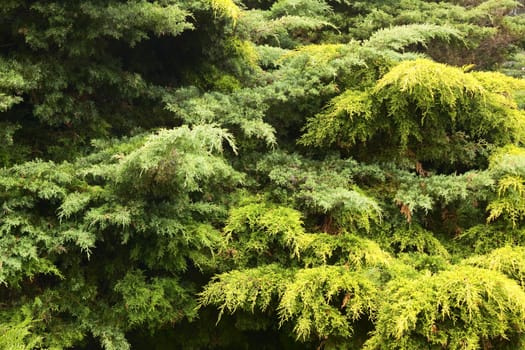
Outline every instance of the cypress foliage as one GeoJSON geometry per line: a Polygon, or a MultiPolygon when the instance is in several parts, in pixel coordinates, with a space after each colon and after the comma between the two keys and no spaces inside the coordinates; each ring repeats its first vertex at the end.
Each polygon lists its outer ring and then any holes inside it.
{"type": "Polygon", "coordinates": [[[177,0],[133,0],[45,1],[5,0],[0,8],[0,255],[0,348],[7,349],[401,349],[525,349],[524,231],[525,209],[525,84],[520,73],[525,21],[518,1],[473,1],[177,0]]]}

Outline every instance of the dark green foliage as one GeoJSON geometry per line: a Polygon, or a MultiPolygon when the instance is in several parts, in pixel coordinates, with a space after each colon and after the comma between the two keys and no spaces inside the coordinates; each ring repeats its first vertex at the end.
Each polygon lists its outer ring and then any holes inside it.
{"type": "Polygon", "coordinates": [[[290,155],[275,153],[270,155],[258,163],[258,171],[267,172],[270,181],[276,186],[275,193],[280,196],[284,196],[294,202],[294,206],[303,208],[307,213],[325,215],[325,220],[322,229],[326,231],[338,230],[344,227],[348,229],[353,228],[362,228],[369,230],[371,222],[379,222],[381,218],[381,209],[376,201],[368,196],[353,183],[352,175],[356,164],[350,160],[344,161],[333,159],[326,159],[322,163],[304,159],[297,155],[290,155]],[[336,173],[328,177],[326,174],[331,172],[336,173]]]}
{"type": "Polygon", "coordinates": [[[224,130],[209,126],[190,128],[184,127],[109,145],[87,158],[80,158],[76,163],[59,165],[49,162],[34,162],[6,169],[1,173],[2,221],[2,282],[21,297],[32,290],[27,296],[10,302],[11,309],[30,308],[41,333],[47,335],[43,345],[74,344],[83,338],[86,331],[91,332],[107,348],[125,346],[124,332],[138,326],[156,328],[163,324],[195,316],[194,282],[179,280],[182,274],[211,268],[211,252],[223,240],[212,224],[225,213],[219,204],[221,195],[217,190],[216,179],[226,192],[242,179],[219,155],[224,140],[232,140],[224,130]],[[101,330],[108,327],[115,333],[111,337],[101,330]],[[56,321],[49,322],[41,316],[43,312],[56,321]]]}
{"type": "MultiPolygon", "coordinates": [[[[227,3],[163,1],[159,3],[144,1],[82,1],[32,2],[18,1],[11,7],[4,8],[1,21],[0,71],[4,72],[0,86],[0,111],[4,112],[9,109],[3,120],[20,127],[14,137],[18,145],[32,148],[33,156],[60,159],[69,158],[87,149],[91,138],[112,135],[121,136],[138,127],[174,126],[175,122],[159,105],[164,95],[174,87],[179,86],[190,72],[174,68],[178,65],[188,67],[187,61],[204,60],[200,48],[187,45],[180,38],[194,36],[191,40],[208,45],[207,40],[216,44],[207,48],[215,55],[214,60],[205,63],[221,71],[234,68],[221,60],[227,56],[230,63],[243,54],[236,52],[224,52],[230,40],[206,37],[194,20],[202,17],[217,31],[224,33],[231,24],[222,23],[230,15],[227,3]],[[149,68],[143,64],[142,59],[149,59],[149,68]]],[[[19,160],[8,158],[6,164],[19,160]]]]}

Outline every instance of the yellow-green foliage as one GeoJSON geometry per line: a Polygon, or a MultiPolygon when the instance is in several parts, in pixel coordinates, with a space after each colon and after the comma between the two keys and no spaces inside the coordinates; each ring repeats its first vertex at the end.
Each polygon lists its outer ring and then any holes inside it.
{"type": "Polygon", "coordinates": [[[392,261],[392,257],[386,252],[374,241],[351,234],[345,233],[338,235],[321,234],[306,234],[300,238],[300,245],[301,253],[300,260],[307,266],[316,266],[322,264],[328,264],[343,265],[352,270],[358,270],[362,268],[385,267],[389,265],[392,261]]]}
{"type": "Polygon", "coordinates": [[[525,248],[521,246],[515,247],[506,246],[495,250],[487,254],[468,258],[462,261],[461,264],[473,266],[496,271],[503,273],[520,284],[525,289],[525,248]]]}
{"type": "Polygon", "coordinates": [[[294,321],[294,332],[299,339],[305,340],[312,336],[319,338],[331,336],[339,336],[347,338],[353,334],[352,322],[373,312],[375,295],[377,291],[374,283],[367,279],[365,275],[352,272],[342,266],[321,266],[316,268],[302,269],[297,272],[291,281],[285,287],[278,307],[280,322],[294,321]]]}
{"type": "Polygon", "coordinates": [[[39,337],[31,334],[31,319],[27,319],[20,322],[3,322],[0,326],[0,348],[6,350],[31,350],[39,347],[42,339],[39,337]]]}
{"type": "Polygon", "coordinates": [[[276,298],[282,295],[285,284],[289,282],[294,273],[292,269],[286,269],[273,264],[252,269],[244,270],[235,270],[215,276],[200,295],[199,303],[204,306],[210,304],[214,304],[218,306],[220,311],[219,316],[219,320],[224,312],[232,313],[238,310],[243,310],[253,312],[256,308],[265,311],[276,298]]]}
{"type": "Polygon", "coordinates": [[[331,100],[323,112],[319,114],[314,118],[310,118],[305,128],[306,133],[302,137],[302,143],[305,145],[336,145],[343,148],[354,145],[359,142],[366,142],[373,134],[374,126],[372,120],[372,99],[369,93],[365,91],[348,90],[331,100]],[[352,130],[349,134],[344,132],[352,130]]]}
{"type": "Polygon", "coordinates": [[[496,72],[472,72],[472,75],[479,81],[480,81],[485,89],[490,92],[498,95],[502,98],[506,99],[510,108],[517,108],[515,100],[515,95],[525,91],[525,79],[520,79],[496,72]]]}
{"type": "Polygon", "coordinates": [[[514,146],[509,146],[501,149],[492,156],[489,169],[498,177],[497,192],[498,196],[488,205],[487,209],[490,215],[487,219],[488,223],[494,221],[501,217],[506,221],[511,223],[514,228],[522,220],[525,215],[525,186],[524,182],[525,170],[525,150],[514,146]]]}
{"type": "Polygon", "coordinates": [[[374,307],[374,299],[377,291],[374,283],[363,274],[352,272],[343,266],[323,266],[298,270],[278,268],[274,264],[251,269],[233,271],[216,276],[200,295],[200,305],[216,305],[222,313],[226,311],[233,312],[237,310],[254,311],[255,309],[266,310],[272,302],[277,302],[278,320],[280,325],[291,321],[294,325],[294,333],[298,339],[306,340],[311,337],[325,337],[333,335],[349,338],[352,334],[352,323],[364,315],[370,315],[374,307]]]}
{"type": "Polygon", "coordinates": [[[325,146],[337,146],[344,149],[351,149],[356,145],[364,144],[370,147],[370,153],[382,154],[394,152],[392,146],[400,153],[415,154],[416,159],[443,162],[465,159],[464,148],[472,148],[474,153],[481,152],[485,144],[503,145],[512,142],[520,142],[525,137],[525,113],[519,109],[513,96],[524,88],[522,81],[495,73],[469,73],[459,68],[437,63],[427,59],[417,59],[400,63],[379,79],[371,90],[360,91],[348,90],[331,100],[324,111],[309,119],[301,142],[306,145],[325,146]]]}
{"type": "Polygon", "coordinates": [[[391,247],[398,252],[411,252],[424,253],[430,255],[439,255],[448,258],[449,256],[448,252],[442,244],[431,232],[424,229],[416,224],[411,224],[406,227],[397,229],[394,232],[391,237],[386,238],[389,242],[391,247]]]}
{"type": "Polygon", "coordinates": [[[229,243],[223,250],[240,266],[253,265],[254,261],[264,262],[274,259],[284,261],[291,258],[308,266],[330,263],[345,264],[354,270],[366,266],[387,265],[390,258],[375,242],[346,233],[335,236],[323,233],[307,233],[304,228],[300,212],[290,208],[263,203],[251,203],[232,209],[224,230],[229,243]]]}
{"type": "Polygon", "coordinates": [[[525,187],[523,178],[520,176],[505,176],[498,181],[498,198],[490,203],[487,208],[489,210],[490,214],[487,220],[489,222],[494,221],[502,216],[507,220],[511,222],[514,227],[525,217],[525,187]]]}
{"type": "Polygon", "coordinates": [[[403,62],[395,67],[381,79],[378,82],[375,88],[376,93],[385,92],[389,92],[385,99],[390,98],[396,100],[393,90],[397,88],[399,92],[412,98],[423,114],[429,113],[434,105],[451,109],[461,102],[471,97],[475,97],[483,93],[483,87],[477,80],[467,73],[458,68],[437,63],[429,60],[419,59],[419,60],[403,62]]]}
{"type": "Polygon", "coordinates": [[[473,77],[457,68],[436,63],[429,60],[419,60],[404,62],[395,67],[381,79],[377,83],[374,89],[374,93],[380,101],[385,104],[388,118],[392,119],[392,123],[399,138],[400,147],[406,147],[411,136],[419,141],[423,141],[425,135],[421,134],[421,126],[440,127],[440,123],[454,127],[458,119],[464,117],[463,113],[468,113],[468,108],[471,101],[476,102],[482,100],[485,92],[482,84],[473,77]]]}
{"type": "Polygon", "coordinates": [[[498,177],[507,176],[505,175],[518,176],[525,175],[525,149],[514,145],[508,145],[501,148],[494,152],[490,159],[489,169],[498,177]]]}
{"type": "Polygon", "coordinates": [[[233,40],[228,43],[228,49],[231,49],[234,53],[236,55],[240,57],[247,62],[250,67],[254,68],[258,67],[257,63],[259,60],[259,56],[257,52],[253,43],[249,41],[243,40],[233,40]]]}
{"type": "Polygon", "coordinates": [[[348,339],[353,334],[353,322],[364,316],[370,316],[373,311],[377,285],[382,270],[389,268],[392,258],[379,247],[375,242],[349,234],[331,235],[324,233],[306,233],[299,212],[289,208],[260,203],[256,201],[231,210],[225,230],[229,241],[220,254],[234,261],[241,269],[218,275],[207,285],[201,295],[201,305],[218,305],[220,313],[241,310],[253,312],[257,309],[263,311],[276,302],[280,325],[291,323],[296,337],[304,341],[314,337],[340,336],[348,339]],[[247,269],[255,260],[259,266],[247,269]],[[280,265],[267,262],[279,261],[280,265]]]}
{"type": "Polygon", "coordinates": [[[300,248],[299,243],[302,237],[305,233],[302,224],[301,214],[297,211],[290,208],[273,206],[265,203],[252,203],[232,210],[228,220],[224,229],[227,239],[231,241],[232,248],[227,248],[238,265],[253,265],[254,255],[262,259],[279,256],[284,251],[288,253],[287,255],[298,257],[300,254],[300,248]]]}
{"type": "Polygon", "coordinates": [[[472,350],[487,347],[502,348],[516,346],[521,332],[525,331],[525,292],[516,283],[499,272],[467,266],[461,266],[433,275],[424,275],[412,280],[400,279],[392,281],[381,295],[381,303],[378,309],[376,328],[364,349],[423,349],[434,346],[438,346],[449,349],[467,349],[472,350]]]}
{"type": "Polygon", "coordinates": [[[525,116],[522,112],[516,110],[516,103],[508,103],[513,90],[523,84],[512,78],[500,79],[499,74],[481,74],[465,73],[461,69],[425,60],[402,62],[379,80],[374,91],[379,101],[385,104],[389,117],[392,118],[399,134],[401,147],[406,146],[410,136],[421,142],[428,142],[424,137],[421,126],[440,128],[450,133],[456,130],[463,130],[473,137],[483,137],[499,144],[508,142],[521,140],[525,116]],[[490,135],[498,128],[499,135],[490,135]],[[500,80],[505,88],[501,88],[500,80]],[[415,113],[415,118],[410,116],[415,113]],[[512,117],[509,121],[509,113],[512,117]],[[495,89],[496,84],[500,87],[495,89]]]}
{"type": "Polygon", "coordinates": [[[231,0],[210,0],[212,8],[218,16],[225,16],[232,19],[235,23],[241,15],[241,11],[239,7],[231,0]]]}
{"type": "Polygon", "coordinates": [[[291,51],[282,57],[282,61],[299,56],[303,56],[308,59],[309,65],[319,65],[326,64],[330,61],[344,56],[346,46],[342,44],[322,44],[320,45],[309,45],[303,46],[295,50],[291,51]]]}
{"type": "MultiPolygon", "coordinates": [[[[490,252],[494,249],[506,246],[520,246],[525,244],[525,232],[522,228],[509,226],[505,224],[491,223],[493,224],[482,224],[471,227],[458,236],[459,242],[467,245],[474,252],[480,254],[485,254],[490,252]]],[[[463,253],[469,253],[469,251],[463,253]]]]}

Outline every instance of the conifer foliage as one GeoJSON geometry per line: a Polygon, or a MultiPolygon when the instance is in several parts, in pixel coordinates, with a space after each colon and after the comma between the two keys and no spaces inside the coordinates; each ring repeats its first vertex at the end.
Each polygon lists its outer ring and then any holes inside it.
{"type": "Polygon", "coordinates": [[[522,2],[511,0],[444,1],[208,0],[60,0],[48,1],[4,0],[0,8],[0,191],[0,349],[370,349],[523,349],[525,344],[525,86],[522,73],[525,26],[522,2]]]}

